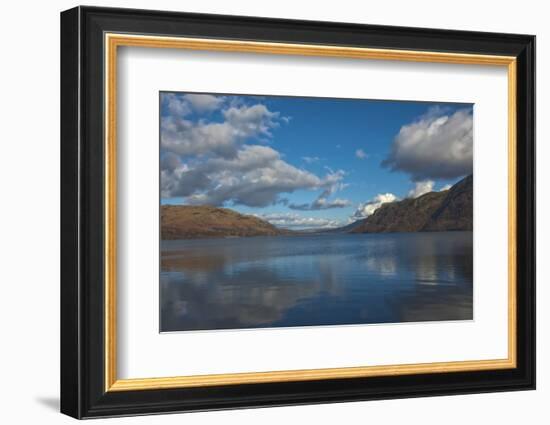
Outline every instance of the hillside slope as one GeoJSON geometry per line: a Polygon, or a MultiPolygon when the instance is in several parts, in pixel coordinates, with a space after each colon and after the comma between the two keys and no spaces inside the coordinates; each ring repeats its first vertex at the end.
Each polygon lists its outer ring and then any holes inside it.
{"type": "Polygon", "coordinates": [[[228,209],[205,206],[163,205],[161,209],[161,236],[162,240],[225,237],[272,236],[290,234],[290,231],[279,229],[269,223],[254,216],[244,215],[228,209]]]}
{"type": "Polygon", "coordinates": [[[415,232],[426,231],[473,230],[473,176],[470,175],[457,183],[448,190],[439,192],[431,192],[414,199],[410,199],[384,204],[370,216],[362,220],[352,228],[351,233],[415,232]]]}
{"type": "Polygon", "coordinates": [[[470,175],[456,184],[451,188],[439,207],[425,224],[422,230],[427,231],[473,230],[473,176],[470,175]]]}

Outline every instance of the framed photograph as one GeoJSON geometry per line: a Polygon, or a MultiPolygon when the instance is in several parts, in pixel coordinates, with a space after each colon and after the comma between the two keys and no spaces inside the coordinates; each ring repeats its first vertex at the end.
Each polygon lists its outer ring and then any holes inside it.
{"type": "Polygon", "coordinates": [[[535,389],[535,102],[535,36],[87,7],[78,7],[61,13],[61,190],[62,194],[61,361],[61,412],[79,418],[535,389]]]}

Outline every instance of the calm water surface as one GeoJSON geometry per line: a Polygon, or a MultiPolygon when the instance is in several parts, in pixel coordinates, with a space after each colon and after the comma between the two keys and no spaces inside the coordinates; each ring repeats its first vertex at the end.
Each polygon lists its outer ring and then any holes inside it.
{"type": "Polygon", "coordinates": [[[161,331],[173,331],[378,323],[420,321],[464,320],[473,318],[473,265],[472,232],[439,232],[429,233],[331,235],[166,241],[161,242],[161,331]]]}

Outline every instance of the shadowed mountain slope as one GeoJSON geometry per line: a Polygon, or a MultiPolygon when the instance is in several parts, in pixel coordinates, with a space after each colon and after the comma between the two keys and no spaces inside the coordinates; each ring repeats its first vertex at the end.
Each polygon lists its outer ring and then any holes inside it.
{"type": "Polygon", "coordinates": [[[473,176],[469,175],[447,190],[439,192],[431,192],[414,199],[410,199],[384,204],[370,216],[354,224],[351,233],[415,232],[422,231],[444,231],[473,230],[473,176]]]}

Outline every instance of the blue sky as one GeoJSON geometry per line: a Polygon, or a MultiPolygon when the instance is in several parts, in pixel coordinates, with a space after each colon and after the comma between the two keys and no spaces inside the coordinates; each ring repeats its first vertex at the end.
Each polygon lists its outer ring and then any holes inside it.
{"type": "Polygon", "coordinates": [[[243,213],[257,215],[281,227],[298,228],[331,227],[348,223],[367,216],[383,203],[420,195],[428,191],[444,189],[472,171],[473,139],[473,105],[444,103],[289,97],[174,93],[162,92],[160,96],[161,118],[160,126],[161,200],[162,204],[205,204],[228,207],[243,213]]]}

